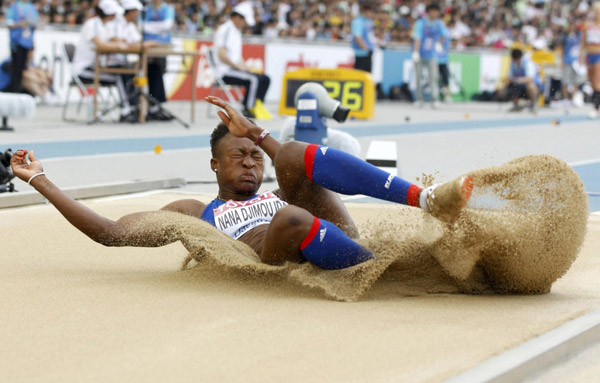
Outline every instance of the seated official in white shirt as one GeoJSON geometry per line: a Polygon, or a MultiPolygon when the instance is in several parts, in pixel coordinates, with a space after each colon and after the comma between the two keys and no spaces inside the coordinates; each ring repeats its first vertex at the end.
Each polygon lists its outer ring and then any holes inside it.
{"type": "MultiPolygon", "coordinates": [[[[121,5],[124,10],[124,15],[118,15],[111,23],[110,29],[114,34],[113,40],[121,41],[131,45],[138,44],[142,41],[142,36],[138,27],[139,14],[143,7],[142,3],[138,0],[121,0],[121,5]]],[[[151,105],[148,115],[146,117],[146,121],[169,121],[173,119],[172,115],[162,112],[159,104],[162,102],[153,97],[149,100],[151,105]]],[[[153,84],[163,83],[163,71],[159,70],[150,70],[154,64],[151,60],[148,62],[147,75],[149,82],[150,94],[153,95],[153,84]]],[[[127,65],[126,55],[121,54],[117,55],[113,55],[109,63],[120,66],[127,65]]],[[[140,92],[132,87],[126,87],[132,103],[138,104],[140,92]]],[[[144,40],[144,47],[150,47],[159,46],[160,42],[153,40],[144,40]]]]}
{"type": "MultiPolygon", "coordinates": [[[[80,39],[75,51],[72,63],[72,73],[84,81],[89,82],[94,80],[94,65],[97,48],[108,49],[139,49],[139,43],[131,44],[122,41],[114,40],[114,34],[110,29],[109,23],[119,14],[123,14],[123,10],[115,0],[101,0],[95,10],[96,16],[89,19],[83,24],[80,34],[80,39]]],[[[113,84],[117,87],[121,101],[121,122],[138,122],[138,114],[132,111],[132,109],[127,90],[126,85],[132,81],[133,75],[100,73],[99,77],[101,84],[113,84]]]]}
{"type": "Polygon", "coordinates": [[[227,84],[232,85],[243,86],[246,90],[243,102],[244,109],[243,114],[247,117],[255,117],[253,110],[257,100],[263,102],[270,83],[269,77],[265,75],[253,73],[249,71],[244,62],[242,56],[242,34],[241,32],[246,25],[250,26],[254,26],[254,11],[250,2],[246,1],[236,5],[233,9],[229,20],[222,24],[215,33],[213,47],[213,54],[216,66],[216,71],[215,75],[221,78],[227,84]]]}

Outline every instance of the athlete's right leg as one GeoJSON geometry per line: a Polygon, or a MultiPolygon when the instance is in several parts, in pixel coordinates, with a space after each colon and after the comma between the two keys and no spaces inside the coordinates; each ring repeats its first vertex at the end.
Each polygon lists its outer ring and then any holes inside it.
{"type": "Polygon", "coordinates": [[[284,143],[275,158],[275,169],[279,187],[286,201],[291,204],[302,208],[309,212],[313,215],[324,219],[336,225],[352,238],[357,238],[359,233],[348,211],[338,195],[307,178],[304,157],[305,151],[308,144],[302,142],[294,141],[284,143]]]}
{"type": "Polygon", "coordinates": [[[316,217],[306,210],[296,206],[288,205],[277,212],[270,224],[267,232],[260,256],[262,262],[269,264],[277,265],[286,261],[299,262],[306,260],[323,269],[339,269],[356,265],[372,258],[372,254],[350,238],[346,233],[330,222],[316,217]]]}

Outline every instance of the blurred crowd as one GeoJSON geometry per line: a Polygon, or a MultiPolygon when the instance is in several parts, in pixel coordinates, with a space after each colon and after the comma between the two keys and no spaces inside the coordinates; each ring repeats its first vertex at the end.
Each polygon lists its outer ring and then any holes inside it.
{"type": "MultiPolygon", "coordinates": [[[[446,0],[438,3],[442,11],[441,19],[447,25],[455,48],[472,47],[509,47],[516,41],[541,48],[552,48],[559,44],[563,33],[569,24],[582,22],[589,13],[590,2],[586,0],[568,1],[520,0],[446,0]]],[[[350,22],[359,12],[359,2],[354,0],[343,1],[323,0],[266,0],[254,1],[256,25],[245,33],[272,38],[302,38],[310,40],[351,40],[350,22]]],[[[413,24],[424,12],[429,0],[373,0],[375,35],[380,46],[391,42],[410,43],[413,24]]],[[[210,36],[228,16],[233,6],[239,2],[235,0],[179,0],[171,2],[176,9],[176,31],[210,36]]],[[[39,12],[41,22],[45,23],[79,25],[93,15],[96,0],[27,0],[33,2],[39,12]]],[[[3,16],[13,0],[0,0],[3,16]]]]}

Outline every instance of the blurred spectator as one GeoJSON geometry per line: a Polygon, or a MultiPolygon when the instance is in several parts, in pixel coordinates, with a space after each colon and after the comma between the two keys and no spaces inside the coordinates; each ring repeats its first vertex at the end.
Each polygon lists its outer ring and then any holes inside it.
{"type": "Polygon", "coordinates": [[[27,64],[29,53],[33,48],[34,44],[34,33],[36,25],[39,20],[37,10],[33,4],[28,1],[17,0],[10,5],[7,16],[7,22],[10,32],[9,34],[11,55],[11,81],[6,91],[11,92],[18,93],[22,91],[22,85],[23,71],[27,64]]]}
{"type": "Polygon", "coordinates": [[[575,67],[578,63],[580,54],[581,32],[577,30],[577,25],[571,22],[561,37],[560,45],[563,53],[562,66],[562,74],[561,78],[562,82],[562,91],[564,100],[570,100],[577,84],[577,73],[575,67]]]}
{"type": "Polygon", "coordinates": [[[221,25],[215,33],[212,50],[215,63],[215,76],[219,76],[226,84],[232,85],[243,86],[246,90],[243,102],[243,114],[247,117],[255,117],[255,107],[261,107],[270,84],[270,78],[266,75],[251,72],[245,63],[242,56],[242,32],[245,27],[254,27],[255,23],[254,13],[251,4],[248,0],[237,5],[232,9],[229,20],[221,25]]]}
{"type": "MultiPolygon", "coordinates": [[[[549,45],[559,40],[562,28],[573,22],[582,22],[589,14],[592,0],[559,1],[527,0],[450,0],[439,2],[432,0],[372,0],[376,32],[389,42],[411,43],[410,33],[416,20],[422,17],[427,6],[434,3],[440,6],[444,23],[448,26],[452,46],[456,48],[484,46],[502,48],[510,47],[516,41],[528,44],[549,45]],[[514,33],[518,27],[518,34],[514,33]]],[[[270,38],[287,37],[326,40],[351,40],[351,20],[358,15],[360,3],[367,0],[254,0],[256,26],[248,32],[270,38]]],[[[176,12],[174,30],[192,34],[201,33],[209,35],[226,20],[231,9],[242,0],[168,0],[176,12]]],[[[93,9],[99,0],[33,0],[40,13],[40,21],[54,23],[79,25],[94,16],[93,9]]],[[[11,2],[4,0],[2,4],[5,14],[11,2]]]]}
{"type": "MultiPolygon", "coordinates": [[[[153,0],[150,5],[146,6],[144,24],[144,41],[155,41],[161,44],[171,44],[171,31],[174,25],[176,11],[173,5],[168,4],[161,0],[153,0]]],[[[166,57],[155,57],[148,60],[147,72],[149,91],[155,102],[149,107],[149,113],[150,119],[166,121],[172,119],[172,115],[162,113],[160,105],[167,101],[164,83],[163,75],[166,71],[166,57]]],[[[182,3],[175,3],[180,5],[182,3]]]]}
{"type": "Polygon", "coordinates": [[[423,68],[427,70],[428,80],[433,109],[437,107],[437,101],[439,96],[438,87],[438,76],[439,72],[438,63],[438,55],[443,52],[443,43],[445,39],[445,27],[443,23],[440,19],[440,8],[435,2],[427,6],[425,15],[414,24],[412,36],[413,38],[413,49],[412,56],[415,70],[416,88],[416,98],[419,106],[422,106],[424,99],[423,68]]]}
{"type": "Polygon", "coordinates": [[[375,46],[374,35],[374,27],[372,17],[373,15],[371,3],[363,3],[360,7],[360,14],[351,22],[352,43],[352,47],[354,51],[355,58],[354,63],[354,68],[365,71],[370,73],[372,68],[372,57],[375,46]]]}
{"type": "Polygon", "coordinates": [[[518,101],[526,96],[529,100],[529,108],[532,113],[536,112],[537,97],[542,86],[538,69],[532,61],[524,56],[521,49],[516,48],[511,50],[511,61],[508,76],[503,82],[503,87],[499,92],[506,94],[512,99],[513,105],[509,112],[520,112],[522,109],[518,101]]]}

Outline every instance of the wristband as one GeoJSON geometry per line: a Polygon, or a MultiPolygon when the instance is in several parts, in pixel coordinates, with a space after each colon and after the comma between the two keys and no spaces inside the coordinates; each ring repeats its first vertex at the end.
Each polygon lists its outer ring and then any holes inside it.
{"type": "Polygon", "coordinates": [[[28,181],[28,185],[31,185],[31,181],[38,176],[43,175],[47,174],[46,173],[42,171],[42,172],[37,173],[32,176],[28,181]]]}
{"type": "Polygon", "coordinates": [[[263,130],[263,132],[262,132],[254,143],[257,146],[259,146],[262,141],[269,135],[270,135],[270,132],[267,130],[263,130]]]}

